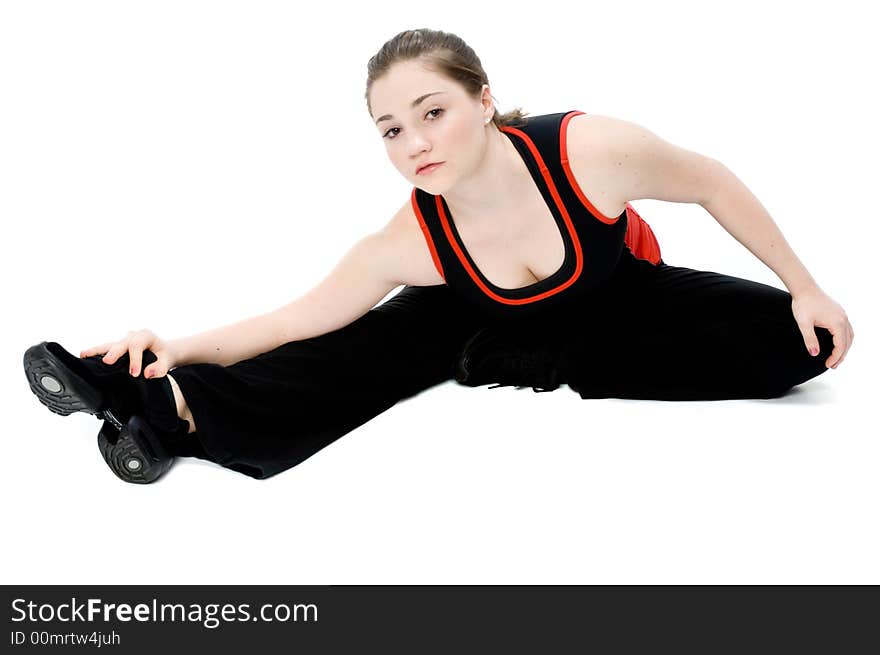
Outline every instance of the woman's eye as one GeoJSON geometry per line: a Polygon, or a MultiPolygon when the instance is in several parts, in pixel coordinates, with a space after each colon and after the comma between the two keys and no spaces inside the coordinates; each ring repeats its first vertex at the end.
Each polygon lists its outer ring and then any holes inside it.
{"type": "MultiPolygon", "coordinates": [[[[393,130],[399,130],[399,128],[390,128],[383,136],[383,138],[387,138],[391,141],[394,137],[389,136],[393,130]]],[[[435,108],[426,113],[426,116],[432,115],[435,112],[440,112],[445,111],[441,108],[435,108]]],[[[396,137],[396,132],[395,135],[396,137]]]]}

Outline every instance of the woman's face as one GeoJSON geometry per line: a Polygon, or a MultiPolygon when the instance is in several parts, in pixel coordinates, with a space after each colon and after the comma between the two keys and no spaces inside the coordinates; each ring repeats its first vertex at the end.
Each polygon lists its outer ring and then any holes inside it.
{"type": "Polygon", "coordinates": [[[394,64],[384,76],[374,81],[370,93],[370,105],[373,118],[391,161],[400,173],[412,184],[434,195],[441,194],[478,165],[486,146],[486,119],[492,116],[492,104],[488,85],[484,85],[482,99],[476,100],[468,96],[459,84],[427,69],[418,61],[411,60],[394,64]],[[417,175],[417,168],[430,162],[442,162],[441,166],[417,175]]]}

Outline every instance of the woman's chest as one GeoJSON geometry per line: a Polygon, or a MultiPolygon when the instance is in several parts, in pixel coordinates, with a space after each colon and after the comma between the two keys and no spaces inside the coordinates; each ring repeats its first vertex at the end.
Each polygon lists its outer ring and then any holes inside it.
{"type": "Polygon", "coordinates": [[[556,219],[544,203],[519,208],[517,212],[492,219],[483,217],[479,223],[463,221],[456,225],[460,243],[484,277],[497,287],[513,289],[529,285],[551,276],[562,267],[565,256],[565,243],[556,219]]]}
{"type": "MultiPolygon", "coordinates": [[[[530,285],[550,277],[562,268],[566,258],[566,242],[577,238],[576,230],[569,229],[564,216],[570,221],[596,220],[591,216],[586,216],[583,207],[568,208],[559,205],[555,215],[535,187],[533,197],[513,212],[498,217],[456,222],[459,243],[485,278],[497,287],[512,289],[530,285]]],[[[606,199],[594,203],[598,210],[608,216],[618,216],[624,210],[606,199]]],[[[587,171],[582,169],[581,174],[584,179],[590,179],[587,171]]],[[[598,198],[606,195],[595,193],[598,198]]]]}

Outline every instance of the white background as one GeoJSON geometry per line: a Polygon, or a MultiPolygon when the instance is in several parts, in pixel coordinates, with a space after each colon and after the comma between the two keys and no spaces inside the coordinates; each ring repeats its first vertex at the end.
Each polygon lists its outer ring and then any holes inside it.
{"type": "MultiPolygon", "coordinates": [[[[4,583],[324,584],[363,583],[880,583],[878,505],[876,264],[878,215],[872,193],[877,183],[876,35],[863,3],[667,2],[413,3],[206,2],[4,2],[0,13],[0,200],[5,318],[1,354],[3,413],[1,578],[4,583]],[[55,416],[31,394],[22,371],[22,353],[38,341],[58,341],[73,353],[146,326],[168,340],[224,325],[284,305],[318,283],[357,239],[385,224],[413,188],[392,166],[363,101],[367,61],[388,38],[417,26],[455,32],[480,55],[501,112],[519,106],[534,115],[576,109],[637,122],[668,141],[723,161],[760,199],[821,287],[845,308],[858,336],[846,362],[779,399],[699,402],[584,400],[565,386],[553,393],[465,387],[450,381],[399,404],[292,469],[261,482],[201,460],[182,459],[155,485],[124,484],[107,469],[94,443],[99,424],[91,415],[55,416]]],[[[667,263],[745,277],[783,288],[782,282],[699,206],[642,200],[632,203],[655,231],[667,263]]]]}

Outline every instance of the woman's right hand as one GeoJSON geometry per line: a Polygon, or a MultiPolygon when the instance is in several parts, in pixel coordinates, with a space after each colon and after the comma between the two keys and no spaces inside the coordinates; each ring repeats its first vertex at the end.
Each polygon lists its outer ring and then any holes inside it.
{"type": "Polygon", "coordinates": [[[169,343],[162,340],[150,330],[143,329],[138,331],[130,331],[124,338],[117,342],[110,342],[83,350],[79,356],[83,358],[99,354],[104,354],[103,361],[110,366],[128,351],[130,362],[130,372],[133,377],[139,376],[142,363],[142,355],[144,350],[149,350],[156,355],[157,360],[144,369],[144,378],[158,378],[164,376],[176,364],[177,356],[169,343]]]}

